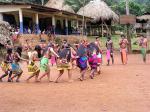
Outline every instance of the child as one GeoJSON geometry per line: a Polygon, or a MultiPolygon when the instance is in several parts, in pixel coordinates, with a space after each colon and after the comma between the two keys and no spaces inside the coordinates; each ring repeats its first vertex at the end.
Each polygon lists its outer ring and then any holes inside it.
{"type": "Polygon", "coordinates": [[[110,57],[112,60],[112,64],[114,64],[114,60],[113,51],[113,43],[110,36],[109,38],[108,36],[106,43],[107,53],[106,51],[107,61],[107,66],[111,65],[110,64],[110,57]]]}
{"type": "Polygon", "coordinates": [[[101,74],[101,70],[102,58],[102,51],[97,51],[97,63],[98,61],[97,66],[97,70],[98,74],[101,74]]]}
{"type": "Polygon", "coordinates": [[[10,65],[6,62],[8,61],[5,61],[1,63],[1,66],[2,70],[5,74],[0,77],[0,82],[2,82],[2,79],[7,76],[10,76],[8,78],[8,82],[11,82],[11,79],[12,73],[10,65]]]}

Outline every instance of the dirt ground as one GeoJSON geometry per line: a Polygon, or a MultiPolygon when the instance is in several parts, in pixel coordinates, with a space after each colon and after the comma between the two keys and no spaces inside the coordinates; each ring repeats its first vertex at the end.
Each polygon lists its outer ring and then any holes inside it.
{"type": "MultiPolygon", "coordinates": [[[[43,79],[42,83],[34,83],[32,80],[30,83],[26,83],[24,80],[28,77],[26,68],[26,64],[22,64],[22,68],[24,68],[24,74],[21,78],[21,83],[7,83],[6,80],[2,83],[0,83],[0,112],[149,112],[150,110],[150,54],[148,57],[149,62],[146,64],[143,63],[140,55],[130,55],[129,57],[128,66],[121,65],[120,58],[117,54],[115,57],[115,65],[107,67],[105,61],[102,67],[102,73],[100,76],[96,76],[94,80],[88,78],[89,73],[86,74],[87,78],[84,82],[81,82],[76,79],[79,77],[79,70],[73,70],[74,83],[67,83],[67,76],[66,72],[62,78],[61,77],[60,83],[50,83],[46,82],[46,79],[43,79]]],[[[54,67],[51,72],[52,76],[52,80],[56,80],[55,79],[58,73],[54,67]]]]}

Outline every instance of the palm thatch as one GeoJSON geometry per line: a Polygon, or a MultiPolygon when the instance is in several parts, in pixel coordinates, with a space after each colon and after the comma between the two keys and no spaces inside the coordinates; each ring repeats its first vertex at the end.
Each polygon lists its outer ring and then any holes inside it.
{"type": "Polygon", "coordinates": [[[150,15],[143,15],[136,18],[139,20],[150,20],[150,15]]]}
{"type": "Polygon", "coordinates": [[[10,38],[10,28],[11,28],[8,22],[2,21],[0,21],[0,44],[4,45],[8,43],[8,41],[11,45],[12,42],[10,38]]]}
{"type": "Polygon", "coordinates": [[[45,6],[52,8],[59,9],[60,10],[67,11],[73,13],[75,13],[71,6],[70,6],[64,3],[66,2],[63,0],[49,0],[46,4],[45,6]]]}
{"type": "Polygon", "coordinates": [[[88,17],[94,18],[95,23],[96,22],[102,20],[110,20],[110,19],[114,21],[115,22],[119,20],[119,18],[117,14],[111,10],[111,8],[103,1],[99,0],[96,0],[89,2],[86,6],[81,8],[77,13],[78,14],[83,15],[83,13],[84,11],[84,15],[88,17]]]}

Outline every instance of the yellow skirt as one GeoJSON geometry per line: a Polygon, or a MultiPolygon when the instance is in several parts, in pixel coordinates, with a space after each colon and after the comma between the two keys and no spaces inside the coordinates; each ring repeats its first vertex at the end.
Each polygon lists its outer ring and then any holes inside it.
{"type": "Polygon", "coordinates": [[[72,69],[72,65],[69,61],[69,63],[63,64],[58,64],[57,66],[57,70],[61,71],[62,70],[68,70],[72,69]]]}

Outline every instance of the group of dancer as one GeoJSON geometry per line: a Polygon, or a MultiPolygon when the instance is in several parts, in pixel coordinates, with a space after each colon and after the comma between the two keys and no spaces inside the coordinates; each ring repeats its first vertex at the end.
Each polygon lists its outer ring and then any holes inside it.
{"type": "Polygon", "coordinates": [[[11,47],[7,47],[7,53],[4,60],[1,64],[2,72],[3,70],[4,74],[0,76],[0,81],[2,82],[5,77],[8,76],[8,82],[13,82],[16,77],[16,82],[20,82],[20,79],[23,73],[23,71],[20,65],[20,61],[24,61],[27,62],[28,74],[30,74],[28,78],[26,80],[28,83],[34,76],[36,82],[40,82],[43,78],[47,76],[48,82],[51,82],[50,75],[50,61],[52,66],[55,64],[57,65],[57,69],[59,72],[58,76],[55,81],[56,83],[59,82],[60,77],[63,75],[65,70],[67,70],[68,74],[69,82],[73,82],[72,77],[72,69],[76,69],[77,66],[80,70],[80,74],[81,74],[79,78],[81,82],[82,81],[85,80],[85,74],[88,69],[91,69],[90,78],[93,79],[96,73],[99,74],[101,73],[100,67],[102,60],[102,53],[100,47],[100,43],[97,37],[95,42],[88,43],[88,41],[84,40],[83,40],[79,43],[73,44],[75,45],[71,45],[66,41],[68,40],[63,40],[62,45],[58,45],[52,41],[50,41],[47,45],[44,41],[40,43],[42,44],[36,45],[34,49],[29,45],[28,40],[26,40],[26,44],[25,46],[11,47]]]}
{"type": "MultiPolygon", "coordinates": [[[[60,45],[56,44],[54,41],[50,41],[47,45],[44,41],[40,43],[42,44],[36,45],[34,49],[29,45],[28,40],[26,40],[26,45],[24,46],[19,46],[14,48],[12,47],[7,47],[7,53],[4,60],[1,64],[2,71],[4,72],[4,75],[0,76],[0,82],[2,82],[4,77],[8,76],[8,82],[13,82],[16,77],[16,82],[17,82],[21,81],[19,80],[23,73],[23,71],[20,66],[20,61],[26,61],[27,63],[28,72],[29,76],[26,80],[28,82],[33,78],[35,77],[35,82],[41,82],[42,79],[47,76],[48,82],[51,82],[50,73],[51,72],[50,65],[50,61],[52,66],[55,64],[57,65],[57,69],[59,72],[58,76],[54,82],[58,83],[65,70],[69,71],[68,72],[68,76],[69,82],[73,82],[72,77],[72,70],[77,68],[77,66],[80,70],[80,75],[79,80],[81,81],[85,80],[85,75],[88,69],[89,71],[90,69],[90,74],[89,76],[92,80],[95,76],[95,74],[100,74],[101,72],[102,56],[103,51],[101,49],[101,45],[98,37],[95,41],[90,43],[88,41],[84,40],[78,43],[76,43],[72,45],[67,42],[67,40],[63,40],[62,44],[60,45]]],[[[127,54],[128,41],[124,35],[121,35],[121,40],[119,41],[120,49],[122,64],[126,66],[128,58],[127,54]]],[[[109,66],[111,60],[113,65],[114,63],[114,47],[113,42],[110,37],[108,37],[106,42],[106,46],[107,50],[106,49],[107,65],[109,66]]],[[[138,42],[141,47],[141,52],[143,57],[143,61],[146,62],[147,43],[147,39],[142,35],[141,34],[140,39],[138,42]]]]}

